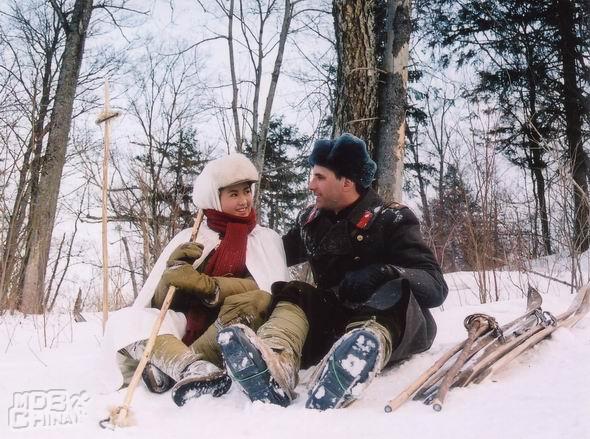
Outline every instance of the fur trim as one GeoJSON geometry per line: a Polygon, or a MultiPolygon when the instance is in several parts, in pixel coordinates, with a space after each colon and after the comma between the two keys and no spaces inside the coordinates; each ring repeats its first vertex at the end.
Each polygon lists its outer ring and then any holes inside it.
{"type": "Polygon", "coordinates": [[[365,142],[363,140],[348,133],[345,133],[333,140],[325,139],[316,140],[313,149],[309,158],[309,162],[312,166],[317,165],[325,167],[330,169],[338,174],[359,182],[364,188],[368,188],[371,184],[374,178],[377,167],[376,163],[371,159],[368,153],[365,142]]]}

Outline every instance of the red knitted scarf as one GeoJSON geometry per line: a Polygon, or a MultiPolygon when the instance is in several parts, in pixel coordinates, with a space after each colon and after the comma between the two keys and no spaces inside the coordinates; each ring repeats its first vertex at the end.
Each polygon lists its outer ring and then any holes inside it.
{"type": "Polygon", "coordinates": [[[209,260],[205,269],[204,273],[211,276],[225,276],[230,275],[236,277],[241,277],[246,270],[246,258],[247,238],[249,233],[253,230],[256,225],[256,215],[253,209],[248,217],[241,217],[232,215],[211,209],[206,209],[204,212],[207,219],[207,224],[210,229],[221,234],[222,238],[219,246],[209,260]]]}
{"type": "MultiPolygon", "coordinates": [[[[209,260],[205,268],[204,273],[211,276],[224,276],[229,275],[237,277],[241,277],[247,269],[245,263],[246,257],[247,239],[248,235],[256,225],[256,216],[253,209],[248,217],[240,217],[231,215],[211,209],[205,209],[205,214],[209,228],[221,234],[222,238],[220,244],[209,260]]],[[[186,331],[182,341],[189,347],[198,337],[204,333],[207,327],[212,323],[210,319],[210,310],[206,309],[200,301],[194,301],[186,313],[187,323],[186,331]]]]}

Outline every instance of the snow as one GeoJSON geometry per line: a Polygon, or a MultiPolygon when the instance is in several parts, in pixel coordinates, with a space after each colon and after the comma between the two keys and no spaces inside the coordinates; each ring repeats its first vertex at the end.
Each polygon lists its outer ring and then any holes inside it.
{"type": "Polygon", "coordinates": [[[228,394],[220,398],[206,397],[190,401],[180,409],[174,405],[169,394],[152,395],[141,384],[135,393],[132,408],[136,424],[113,432],[99,428],[98,422],[123,401],[125,390],[102,395],[95,389],[94,368],[97,363],[102,330],[99,314],[85,314],[88,322],[76,323],[66,314],[56,314],[46,317],[1,316],[0,323],[0,410],[4,415],[0,423],[0,438],[90,438],[94,437],[159,438],[181,434],[212,438],[417,438],[525,438],[534,437],[590,439],[590,380],[587,375],[590,356],[590,317],[586,316],[574,328],[557,330],[553,335],[519,357],[508,367],[477,385],[451,390],[440,413],[419,402],[408,401],[393,413],[384,413],[385,404],[419,376],[446,350],[466,336],[462,321],[469,313],[482,312],[492,315],[502,324],[522,313],[526,305],[523,291],[527,281],[533,281],[543,296],[543,309],[558,314],[567,308],[573,297],[566,286],[540,277],[522,279],[517,272],[496,272],[500,301],[479,305],[475,274],[457,273],[446,276],[451,289],[449,298],[443,307],[432,311],[438,324],[438,335],[431,349],[387,370],[368,387],[359,401],[344,409],[321,412],[305,409],[305,382],[311,371],[303,371],[297,391],[300,395],[289,408],[250,402],[234,384],[228,394]]]}
{"type": "Polygon", "coordinates": [[[350,353],[347,357],[342,360],[341,364],[342,368],[348,372],[352,376],[356,376],[361,373],[364,369],[366,365],[366,361],[359,358],[351,354],[350,353]]]}

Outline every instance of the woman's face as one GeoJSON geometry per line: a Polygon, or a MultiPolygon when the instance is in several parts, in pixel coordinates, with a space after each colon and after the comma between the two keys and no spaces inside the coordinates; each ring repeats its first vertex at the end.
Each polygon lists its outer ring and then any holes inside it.
{"type": "Polygon", "coordinates": [[[252,209],[253,196],[250,183],[244,182],[246,183],[239,183],[220,189],[220,200],[222,212],[236,216],[245,217],[249,216],[252,209]]]}

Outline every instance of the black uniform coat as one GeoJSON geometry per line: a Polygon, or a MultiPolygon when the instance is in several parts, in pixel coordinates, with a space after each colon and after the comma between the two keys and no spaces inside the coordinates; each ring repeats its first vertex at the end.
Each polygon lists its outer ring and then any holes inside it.
{"type": "MultiPolygon", "coordinates": [[[[304,308],[310,322],[310,331],[317,324],[314,320],[330,321],[330,316],[325,315],[328,308],[330,314],[345,315],[348,322],[370,318],[374,318],[392,330],[394,349],[389,362],[396,361],[427,349],[432,345],[436,332],[436,325],[428,309],[442,304],[448,291],[438,263],[422,238],[418,220],[411,210],[398,204],[386,205],[376,192],[370,189],[357,202],[337,215],[310,205],[299,214],[296,225],[283,238],[288,266],[309,261],[318,289],[323,291],[323,315],[317,315],[311,307],[304,308]],[[357,304],[345,303],[338,297],[338,287],[346,272],[359,269],[377,263],[393,265],[399,274],[397,278],[386,282],[387,286],[376,290],[369,299],[357,304]]],[[[343,326],[335,324],[332,333],[319,336],[310,332],[310,337],[332,337],[336,339],[344,333],[343,326]]],[[[312,364],[326,352],[315,352],[310,359],[304,348],[303,365],[312,364]]],[[[323,346],[329,347],[334,340],[323,346]]]]}

